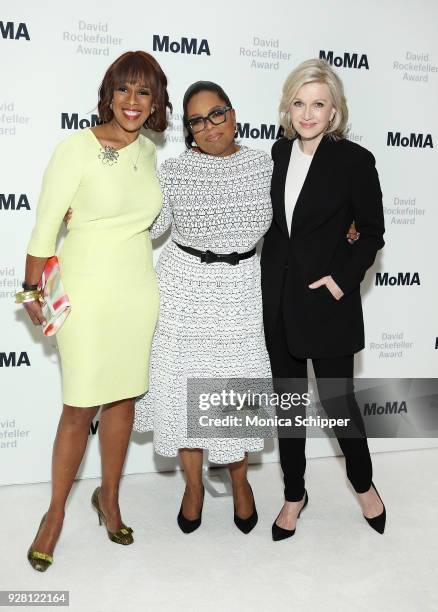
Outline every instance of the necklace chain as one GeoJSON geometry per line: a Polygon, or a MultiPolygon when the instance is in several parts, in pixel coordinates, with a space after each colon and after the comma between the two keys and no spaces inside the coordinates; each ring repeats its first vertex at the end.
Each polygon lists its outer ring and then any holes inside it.
{"type": "MultiPolygon", "coordinates": [[[[141,151],[140,142],[138,142],[138,153],[135,162],[133,160],[131,156],[130,157],[133,167],[133,168],[136,172],[138,170],[138,166],[137,166],[141,151]]],[[[136,139],[137,141],[141,135],[139,133],[136,139]]],[[[114,123],[112,122],[111,123],[114,127],[114,123]]]]}
{"type": "Polygon", "coordinates": [[[131,157],[131,160],[133,164],[133,168],[136,172],[138,168],[137,164],[139,159],[139,157],[141,152],[140,143],[138,143],[138,152],[137,157],[134,163],[131,157]]]}

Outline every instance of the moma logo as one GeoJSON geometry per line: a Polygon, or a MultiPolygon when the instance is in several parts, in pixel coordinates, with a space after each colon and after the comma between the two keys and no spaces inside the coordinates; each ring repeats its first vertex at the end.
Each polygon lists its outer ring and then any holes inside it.
{"type": "Polygon", "coordinates": [[[13,352],[5,353],[7,352],[0,352],[0,367],[18,367],[23,365],[30,366],[29,356],[28,358],[27,352],[23,352],[19,353],[13,352]]]}
{"type": "Polygon", "coordinates": [[[392,276],[390,276],[388,272],[383,273],[377,272],[376,275],[375,285],[386,286],[405,286],[420,285],[420,278],[418,272],[400,272],[392,276]]]}
{"type": "Polygon", "coordinates": [[[400,414],[401,412],[408,413],[406,401],[396,402],[386,402],[384,406],[383,405],[379,405],[375,402],[371,403],[373,404],[366,403],[364,407],[364,416],[369,416],[393,414],[400,414]]]}
{"type": "Polygon", "coordinates": [[[424,148],[428,147],[433,148],[433,143],[431,134],[413,133],[408,136],[402,136],[400,132],[388,132],[387,141],[387,146],[390,146],[424,148]]]}
{"type": "Polygon", "coordinates": [[[202,54],[211,55],[207,39],[202,39],[182,37],[179,41],[171,41],[168,35],[161,36],[157,34],[153,34],[153,51],[179,53],[200,55],[202,54]]]}
{"type": "Polygon", "coordinates": [[[319,54],[319,58],[327,61],[331,65],[338,67],[361,69],[362,68],[369,70],[369,66],[368,59],[366,54],[361,54],[355,53],[345,52],[341,55],[335,56],[333,51],[328,51],[320,50],[319,54]]]}
{"type": "Polygon", "coordinates": [[[0,193],[0,210],[22,210],[20,209],[30,210],[30,205],[26,194],[6,194],[0,193]]]}
{"type": "Polygon", "coordinates": [[[93,114],[88,118],[79,118],[78,113],[61,113],[61,129],[75,130],[93,127],[102,123],[99,119],[98,115],[93,114]]]}
{"type": "Polygon", "coordinates": [[[21,22],[17,24],[13,22],[6,22],[0,21],[0,34],[3,39],[10,39],[19,40],[23,38],[29,42],[30,38],[26,24],[21,22]]]}
{"type": "Polygon", "coordinates": [[[237,130],[239,138],[266,139],[276,139],[280,138],[283,134],[283,129],[281,126],[279,127],[274,124],[260,124],[260,127],[253,127],[248,123],[237,123],[237,130]]]}

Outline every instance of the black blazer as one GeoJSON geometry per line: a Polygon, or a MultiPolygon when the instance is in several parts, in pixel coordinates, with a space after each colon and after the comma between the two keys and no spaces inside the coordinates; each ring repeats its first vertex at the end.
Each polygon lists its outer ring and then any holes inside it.
{"type": "Polygon", "coordinates": [[[373,156],[367,149],[345,139],[336,141],[324,136],[315,153],[293,213],[290,238],[286,224],[284,190],[293,141],[283,138],[274,143],[272,150],[274,165],[271,188],[273,211],[273,222],[265,237],[261,258],[264,323],[268,350],[272,344],[279,314],[283,316],[289,350],[294,356],[302,358],[332,357],[352,354],[364,348],[364,335],[360,285],[368,268],[373,264],[377,251],[383,247],[384,221],[381,190],[373,156]],[[308,285],[326,275],[331,275],[345,294],[339,301],[335,300],[327,288],[309,289],[308,285]],[[352,246],[346,239],[346,234],[353,219],[361,238],[352,246]]]}

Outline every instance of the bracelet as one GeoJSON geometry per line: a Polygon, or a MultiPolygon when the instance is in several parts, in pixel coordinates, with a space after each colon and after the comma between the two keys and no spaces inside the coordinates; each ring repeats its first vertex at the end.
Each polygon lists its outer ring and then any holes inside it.
{"type": "Polygon", "coordinates": [[[36,290],[32,290],[30,291],[25,291],[17,292],[15,295],[15,303],[19,304],[22,303],[26,303],[34,301],[39,301],[41,297],[41,292],[36,290]]]}
{"type": "Polygon", "coordinates": [[[40,298],[30,297],[25,299],[24,299],[22,303],[24,304],[37,301],[40,301],[40,298]]]}
{"type": "Polygon", "coordinates": [[[25,282],[23,282],[22,285],[22,289],[26,291],[33,291],[38,289],[38,284],[29,284],[25,282]]]}

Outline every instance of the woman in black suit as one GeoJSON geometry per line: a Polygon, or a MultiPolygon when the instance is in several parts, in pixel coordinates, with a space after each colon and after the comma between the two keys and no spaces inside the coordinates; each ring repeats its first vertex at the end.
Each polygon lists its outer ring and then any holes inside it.
{"type": "MultiPolygon", "coordinates": [[[[346,460],[347,475],[356,492],[365,518],[376,531],[383,534],[386,517],[384,505],[372,483],[372,465],[361,414],[354,396],[353,383],[354,354],[364,348],[364,335],[360,285],[368,268],[373,264],[377,251],[383,247],[384,222],[381,191],[373,155],[362,147],[345,139],[348,111],[341,81],[326,61],[309,60],[297,67],[285,82],[280,109],[285,135],[272,146],[274,166],[271,191],[273,207],[273,222],[265,238],[261,260],[265,334],[274,378],[292,380],[293,391],[307,392],[307,358],[312,360],[322,405],[329,416],[350,418],[350,427],[334,429],[346,460]],[[353,245],[344,238],[353,220],[361,239],[353,245]]],[[[297,518],[309,499],[304,486],[305,458],[305,435],[279,429],[280,460],[285,482],[285,503],[272,528],[273,540],[279,540],[294,535],[297,518]]],[[[284,391],[284,381],[277,381],[276,389],[284,391]]],[[[297,414],[305,414],[302,406],[297,414]]]]}

